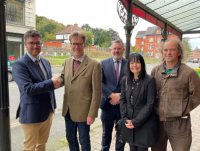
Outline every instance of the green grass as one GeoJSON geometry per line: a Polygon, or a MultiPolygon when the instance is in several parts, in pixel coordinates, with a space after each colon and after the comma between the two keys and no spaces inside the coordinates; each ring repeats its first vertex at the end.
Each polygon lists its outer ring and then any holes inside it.
{"type": "Polygon", "coordinates": [[[148,64],[156,64],[160,63],[160,59],[147,57],[144,57],[145,63],[148,64]]]}
{"type": "Polygon", "coordinates": [[[71,56],[67,56],[63,55],[64,56],[59,55],[57,56],[50,57],[52,56],[46,57],[46,56],[42,58],[49,59],[47,58],[58,59],[66,59],[70,57],[71,56]]]}
{"type": "MultiPolygon", "coordinates": [[[[66,58],[69,58],[69,56],[55,56],[51,57],[42,57],[48,60],[50,62],[51,66],[63,67],[62,66],[62,65],[65,61],[66,58]]],[[[160,63],[160,59],[152,58],[148,57],[144,57],[145,63],[148,64],[153,64],[160,63]]],[[[102,58],[103,57],[99,58],[92,58],[98,61],[99,63],[102,59],[103,60],[107,58],[102,58]]]]}

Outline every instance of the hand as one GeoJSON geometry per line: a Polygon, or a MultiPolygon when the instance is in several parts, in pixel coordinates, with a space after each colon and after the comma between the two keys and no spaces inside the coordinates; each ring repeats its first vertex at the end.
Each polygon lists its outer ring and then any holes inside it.
{"type": "Polygon", "coordinates": [[[113,106],[114,105],[119,104],[120,97],[121,93],[112,93],[110,96],[111,99],[110,102],[113,106]]]}
{"type": "Polygon", "coordinates": [[[52,82],[53,80],[54,88],[59,88],[60,86],[60,80],[59,82],[58,78],[51,78],[52,82]]]}
{"type": "Polygon", "coordinates": [[[95,120],[96,119],[88,116],[87,119],[87,125],[90,125],[94,123],[95,120]]]}
{"type": "Polygon", "coordinates": [[[134,127],[132,123],[131,120],[127,120],[127,124],[125,124],[127,128],[131,129],[135,128],[134,127]]]}

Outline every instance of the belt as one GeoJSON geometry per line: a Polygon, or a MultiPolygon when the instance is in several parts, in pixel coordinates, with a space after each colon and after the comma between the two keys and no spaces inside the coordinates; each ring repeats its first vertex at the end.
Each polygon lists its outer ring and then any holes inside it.
{"type": "Polygon", "coordinates": [[[186,119],[190,116],[186,115],[188,116],[176,117],[168,117],[164,118],[160,117],[160,121],[173,121],[179,119],[186,119]]]}

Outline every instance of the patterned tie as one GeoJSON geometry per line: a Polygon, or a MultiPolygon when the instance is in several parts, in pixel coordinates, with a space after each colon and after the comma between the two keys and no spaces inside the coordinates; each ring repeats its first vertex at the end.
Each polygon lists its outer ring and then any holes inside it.
{"type": "Polygon", "coordinates": [[[43,75],[44,75],[44,74],[41,68],[40,67],[38,58],[35,62],[36,65],[39,70],[42,71],[43,75]]]}
{"type": "Polygon", "coordinates": [[[117,83],[119,79],[119,61],[116,61],[117,65],[116,66],[116,70],[115,68],[117,83]]]}

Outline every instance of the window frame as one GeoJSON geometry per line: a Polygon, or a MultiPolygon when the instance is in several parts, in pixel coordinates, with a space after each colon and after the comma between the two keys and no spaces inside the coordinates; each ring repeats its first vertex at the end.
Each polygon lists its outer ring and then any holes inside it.
{"type": "Polygon", "coordinates": [[[12,0],[7,0],[6,3],[5,11],[6,17],[5,15],[6,19],[6,23],[8,23],[20,25],[25,25],[25,1],[23,0],[13,0],[20,3],[23,5],[23,22],[22,20],[23,23],[18,22],[14,21],[10,21],[7,19],[8,13],[8,5],[9,1],[10,1],[12,0]]]}
{"type": "Polygon", "coordinates": [[[159,36],[157,39],[157,43],[161,43],[161,38],[159,36]],[[159,40],[158,41],[158,39],[159,39],[159,40]]]}
{"type": "Polygon", "coordinates": [[[152,50],[153,49],[153,44],[149,44],[149,49],[152,50]],[[152,48],[150,47],[151,45],[152,47],[152,48]]]}
{"type": "Polygon", "coordinates": [[[153,42],[153,38],[149,38],[149,42],[152,42],[153,42]],[[151,40],[152,40],[152,41],[151,41],[151,40]]]}

